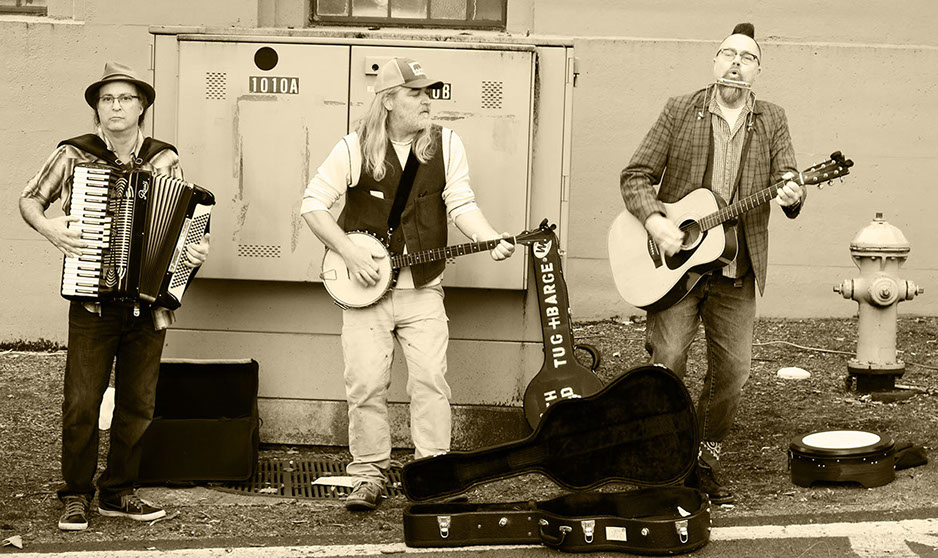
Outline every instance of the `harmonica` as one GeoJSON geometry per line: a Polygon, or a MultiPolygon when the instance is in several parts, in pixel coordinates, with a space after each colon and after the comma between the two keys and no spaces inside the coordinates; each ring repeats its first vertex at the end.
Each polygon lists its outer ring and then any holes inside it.
{"type": "Polygon", "coordinates": [[[725,78],[720,78],[717,80],[717,84],[732,87],[743,89],[751,89],[751,84],[746,82],[742,81],[733,80],[725,78]]]}

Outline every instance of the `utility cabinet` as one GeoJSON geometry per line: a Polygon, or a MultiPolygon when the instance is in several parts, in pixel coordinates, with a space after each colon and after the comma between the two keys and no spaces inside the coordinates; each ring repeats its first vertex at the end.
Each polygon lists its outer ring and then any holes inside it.
{"type": "MultiPolygon", "coordinates": [[[[471,150],[469,163],[473,188],[488,219],[501,230],[519,232],[525,228],[528,202],[533,51],[463,50],[315,44],[288,44],[205,40],[178,41],[178,125],[176,139],[188,178],[212,190],[217,200],[212,220],[212,256],[198,275],[203,278],[318,282],[324,247],[309,231],[299,212],[303,190],[333,146],[356,125],[373,98],[372,84],[381,66],[394,55],[418,59],[431,77],[444,80],[446,85],[433,100],[433,117],[437,122],[456,131],[471,150]]],[[[524,257],[502,264],[475,258],[454,261],[444,276],[447,286],[524,289],[524,257]]],[[[465,242],[465,237],[451,224],[451,243],[465,242]]],[[[337,217],[341,203],[333,209],[337,217]]]]}
{"type": "MultiPolygon", "coordinates": [[[[166,358],[257,360],[260,372],[258,398],[262,442],[347,445],[347,423],[341,342],[341,311],[332,303],[319,277],[324,248],[299,215],[304,189],[334,145],[353,128],[373,98],[373,83],[382,65],[395,56],[417,59],[431,78],[445,82],[432,101],[431,116],[435,123],[454,130],[465,143],[476,200],[495,229],[515,234],[536,226],[544,217],[557,225],[563,248],[569,171],[569,124],[572,89],[572,47],[561,43],[409,40],[388,36],[352,38],[347,34],[332,37],[306,30],[281,30],[274,36],[255,30],[153,27],[153,68],[157,99],[153,109],[153,136],[177,145],[186,179],[210,189],[217,198],[211,221],[211,255],[187,292],[163,351],[166,358]]],[[[525,423],[519,407],[525,386],[544,362],[536,299],[529,293],[528,250],[521,246],[510,260],[496,263],[484,252],[449,261],[444,274],[450,330],[448,380],[453,390],[454,448],[493,442],[492,431],[511,439],[525,423]]],[[[406,366],[399,352],[393,363],[389,401],[395,445],[409,445],[406,366]]],[[[449,245],[469,242],[451,223],[449,245]]],[[[342,200],[332,211],[338,217],[342,200]]]]}

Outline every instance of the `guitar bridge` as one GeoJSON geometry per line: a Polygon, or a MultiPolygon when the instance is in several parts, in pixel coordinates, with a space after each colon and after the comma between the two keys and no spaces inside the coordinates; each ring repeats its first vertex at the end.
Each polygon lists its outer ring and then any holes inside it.
{"type": "Polygon", "coordinates": [[[647,247],[648,253],[650,257],[656,268],[658,268],[662,266],[664,262],[663,261],[662,255],[660,250],[650,234],[647,234],[647,247]]]}

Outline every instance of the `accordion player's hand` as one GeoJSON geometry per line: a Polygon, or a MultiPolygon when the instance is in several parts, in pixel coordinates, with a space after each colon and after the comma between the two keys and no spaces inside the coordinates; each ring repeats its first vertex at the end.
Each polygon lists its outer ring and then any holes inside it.
{"type": "Polygon", "coordinates": [[[186,265],[192,268],[195,268],[201,266],[207,258],[210,248],[210,234],[205,234],[199,243],[193,243],[186,245],[187,255],[186,265]]]}
{"type": "Polygon", "coordinates": [[[89,245],[82,239],[82,233],[77,230],[69,229],[69,223],[79,221],[79,217],[70,215],[53,218],[46,221],[47,226],[42,228],[40,232],[57,248],[64,254],[69,257],[80,257],[82,254],[82,249],[89,245]]]}

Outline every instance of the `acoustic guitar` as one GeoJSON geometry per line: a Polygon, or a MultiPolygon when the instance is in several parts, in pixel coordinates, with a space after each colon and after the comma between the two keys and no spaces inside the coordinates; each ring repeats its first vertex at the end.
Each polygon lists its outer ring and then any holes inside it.
{"type": "MultiPolygon", "coordinates": [[[[614,280],[619,293],[625,301],[634,306],[649,311],[661,311],[675,304],[686,296],[704,274],[727,265],[737,256],[737,242],[734,222],[741,215],[775,198],[778,190],[787,180],[783,180],[730,205],[708,189],[697,189],[675,203],[664,203],[666,216],[684,232],[684,238],[680,251],[668,257],[659,248],[640,221],[627,210],[619,214],[611,225],[608,235],[608,254],[614,280]]],[[[828,160],[811,167],[792,179],[802,185],[814,184],[820,187],[836,178],[846,176],[853,163],[838,151],[832,154],[828,160]]]]}
{"type": "Polygon", "coordinates": [[[366,286],[351,275],[341,255],[326,247],[321,269],[320,277],[328,292],[338,306],[345,308],[362,308],[370,306],[380,301],[396,282],[398,269],[413,265],[447,259],[494,249],[503,239],[513,244],[524,243],[529,239],[541,234],[539,230],[529,232],[527,231],[512,237],[462,244],[398,255],[392,254],[384,243],[371,233],[358,231],[347,233],[348,238],[358,246],[368,249],[373,254],[384,256],[374,259],[379,269],[379,278],[373,286],[366,286]]]}
{"type": "Polygon", "coordinates": [[[561,400],[591,395],[603,388],[603,383],[594,373],[600,363],[599,352],[591,344],[574,344],[570,318],[568,293],[563,274],[557,236],[553,231],[556,225],[548,225],[546,218],[539,226],[542,236],[530,238],[531,267],[540,314],[544,349],[544,362],[539,372],[528,384],[524,393],[523,408],[526,419],[531,428],[535,427],[549,406],[561,400]],[[590,354],[592,361],[590,369],[580,364],[574,353],[577,348],[590,354]]]}

